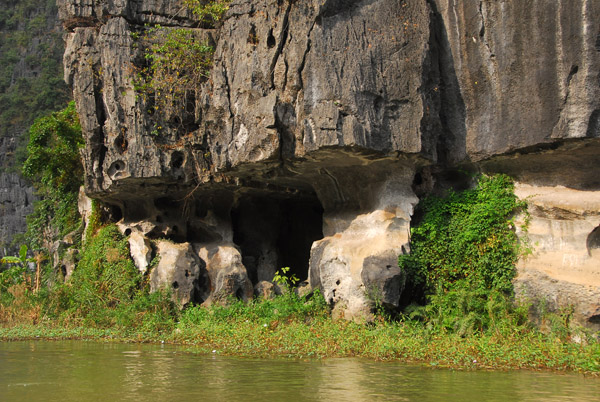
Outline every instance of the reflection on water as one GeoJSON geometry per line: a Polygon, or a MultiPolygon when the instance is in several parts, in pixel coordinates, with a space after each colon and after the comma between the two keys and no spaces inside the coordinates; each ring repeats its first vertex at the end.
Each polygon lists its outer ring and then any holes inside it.
{"type": "Polygon", "coordinates": [[[74,341],[64,342],[0,342],[0,401],[114,401],[118,400],[177,401],[345,401],[526,401],[571,401],[600,400],[600,379],[573,374],[542,373],[525,371],[502,372],[434,370],[397,363],[384,363],[358,359],[332,359],[303,361],[276,359],[270,360],[231,358],[214,355],[200,355],[181,348],[162,345],[131,345],[74,341]]]}

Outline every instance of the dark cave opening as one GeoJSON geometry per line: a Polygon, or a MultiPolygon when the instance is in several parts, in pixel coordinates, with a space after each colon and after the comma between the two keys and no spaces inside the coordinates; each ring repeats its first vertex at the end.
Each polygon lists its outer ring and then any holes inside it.
{"type": "Polygon", "coordinates": [[[586,247],[589,255],[591,256],[593,251],[591,250],[600,249],[600,226],[598,226],[587,236],[586,243],[586,247]]]}
{"type": "Polygon", "coordinates": [[[283,267],[289,267],[288,277],[294,275],[301,281],[308,277],[308,271],[311,247],[314,241],[322,239],[323,209],[317,197],[306,196],[290,198],[267,195],[241,197],[231,211],[234,243],[241,249],[243,263],[253,284],[264,280],[271,281],[276,271],[283,267]]]}

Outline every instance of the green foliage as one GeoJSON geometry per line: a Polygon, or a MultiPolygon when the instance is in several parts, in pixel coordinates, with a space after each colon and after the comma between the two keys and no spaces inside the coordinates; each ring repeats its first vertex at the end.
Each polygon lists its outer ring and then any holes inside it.
{"type": "Polygon", "coordinates": [[[150,81],[146,84],[154,90],[158,99],[164,99],[171,102],[186,91],[196,89],[200,83],[206,80],[212,61],[213,48],[205,42],[198,42],[192,31],[185,29],[168,29],[158,26],[150,32],[153,42],[144,57],[150,62],[150,81]]]}
{"type": "Polygon", "coordinates": [[[18,256],[6,256],[0,259],[0,264],[7,266],[3,267],[0,267],[0,303],[9,304],[14,300],[12,289],[13,290],[16,285],[24,285],[24,289],[27,290],[27,286],[31,285],[31,278],[27,275],[28,267],[28,263],[35,262],[35,258],[27,257],[28,251],[27,245],[21,245],[18,256]]]}
{"type": "Polygon", "coordinates": [[[273,282],[290,290],[298,283],[299,279],[295,274],[288,274],[291,268],[287,267],[283,267],[274,274],[273,282]]]}
{"type": "Polygon", "coordinates": [[[149,294],[142,275],[137,269],[130,258],[127,240],[113,224],[102,228],[88,240],[82,250],[81,258],[68,284],[59,286],[50,297],[50,310],[59,316],[82,320],[85,325],[97,327],[146,328],[147,330],[171,327],[174,307],[166,293],[149,294]]]}
{"type": "Polygon", "coordinates": [[[506,175],[480,177],[476,188],[458,193],[451,190],[445,198],[430,196],[422,202],[423,219],[419,225],[411,230],[411,254],[400,256],[399,263],[407,272],[409,282],[414,286],[422,286],[429,300],[425,315],[430,323],[440,328],[466,333],[489,328],[495,317],[490,305],[499,300],[508,308],[508,298],[512,291],[512,280],[515,274],[515,264],[522,250],[515,232],[514,214],[526,208],[525,202],[517,200],[513,192],[513,183],[506,175]]]}
{"type": "MultiPolygon", "coordinates": [[[[150,28],[146,27],[144,32],[134,32],[130,35],[135,42],[134,47],[141,47],[144,59],[142,63],[138,63],[136,69],[137,73],[133,81],[134,89],[147,103],[147,113],[153,116],[158,112],[163,113],[169,110],[178,112],[185,111],[187,104],[186,100],[189,93],[196,91],[207,78],[211,67],[214,50],[207,40],[199,40],[197,30],[186,28],[170,28],[157,25],[150,28]]],[[[215,27],[221,20],[228,8],[229,0],[185,0],[185,6],[190,10],[202,27],[207,28],[215,27]]],[[[162,129],[168,125],[157,116],[155,125],[151,132],[152,136],[158,136],[162,129]]]]}
{"type": "Polygon", "coordinates": [[[152,136],[159,137],[163,130],[173,127],[177,129],[181,128],[185,129],[183,121],[187,122],[190,118],[182,118],[174,119],[173,116],[180,116],[189,113],[189,104],[195,97],[200,86],[208,77],[208,73],[212,65],[212,58],[214,50],[206,41],[200,41],[195,30],[183,28],[169,28],[158,26],[147,29],[143,36],[137,33],[133,36],[142,45],[143,61],[138,61],[133,81],[133,85],[139,99],[144,102],[147,114],[155,121],[149,132],[152,136]]]}
{"type": "Polygon", "coordinates": [[[192,12],[196,17],[203,27],[213,27],[219,24],[225,13],[229,8],[230,0],[185,0],[185,4],[192,12]]]}
{"type": "Polygon", "coordinates": [[[248,303],[238,300],[233,300],[226,305],[215,304],[209,307],[194,306],[186,309],[182,314],[179,321],[180,326],[185,327],[204,325],[208,323],[220,323],[251,322],[269,325],[275,321],[304,321],[318,317],[327,317],[329,313],[327,304],[321,293],[317,290],[310,296],[301,297],[291,291],[271,299],[255,299],[248,303]]]}
{"type": "Polygon", "coordinates": [[[27,149],[27,158],[23,164],[22,169],[24,176],[30,178],[37,189],[41,199],[34,204],[34,211],[27,219],[28,223],[27,238],[33,248],[40,249],[50,242],[78,228],[81,223],[77,207],[78,191],[83,182],[83,169],[80,157],[79,150],[84,144],[78,118],[73,101],[65,109],[37,119],[29,131],[30,140],[27,149]]]}
{"type": "Polygon", "coordinates": [[[79,150],[84,144],[79,121],[74,102],[70,102],[66,108],[58,112],[54,112],[48,116],[37,119],[29,131],[29,143],[27,147],[28,156],[22,167],[23,174],[32,180],[40,189],[46,192],[56,189],[62,192],[77,192],[82,182],[83,170],[79,154],[79,150]]]}

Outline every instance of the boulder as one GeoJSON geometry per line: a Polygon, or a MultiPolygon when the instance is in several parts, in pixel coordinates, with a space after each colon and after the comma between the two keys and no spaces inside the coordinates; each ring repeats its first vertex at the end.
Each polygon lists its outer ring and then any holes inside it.
{"type": "Polygon", "coordinates": [[[189,243],[181,243],[177,244],[167,241],[160,241],[156,243],[157,250],[157,254],[160,259],[156,267],[154,267],[150,273],[150,287],[152,292],[162,289],[171,291],[173,299],[182,307],[192,302],[200,302],[203,298],[207,296],[209,284],[206,272],[206,267],[203,261],[199,260],[192,247],[189,243]]]}
{"type": "Polygon", "coordinates": [[[253,296],[253,287],[242,262],[242,258],[238,249],[231,245],[196,245],[197,254],[204,263],[210,277],[211,287],[210,297],[205,302],[205,304],[220,303],[225,303],[231,298],[235,298],[247,301],[251,300],[253,296]]]}

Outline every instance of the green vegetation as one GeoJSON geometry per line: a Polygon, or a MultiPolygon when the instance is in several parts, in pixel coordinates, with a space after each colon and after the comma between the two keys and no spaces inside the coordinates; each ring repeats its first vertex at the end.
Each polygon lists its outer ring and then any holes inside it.
{"type": "Polygon", "coordinates": [[[154,331],[173,328],[174,305],[166,294],[160,293],[150,294],[146,280],[130,260],[127,240],[113,224],[99,229],[86,243],[82,250],[80,259],[69,283],[60,285],[51,290],[44,302],[43,312],[50,318],[66,325],[80,325],[97,328],[115,328],[125,331],[154,331]]]}
{"type": "MultiPolygon", "coordinates": [[[[168,111],[182,112],[188,107],[187,100],[207,78],[211,67],[214,49],[200,31],[188,28],[171,28],[158,25],[152,27],[146,27],[143,33],[135,32],[131,34],[136,46],[141,47],[144,59],[140,62],[136,68],[137,73],[133,83],[138,95],[148,102],[147,111],[150,115],[155,116],[156,123],[151,132],[153,136],[158,136],[168,123],[156,115],[156,111],[162,114],[168,111]]],[[[212,1],[198,0],[185,0],[185,6],[192,12],[201,28],[213,28],[219,24],[224,14],[228,9],[229,0],[216,0],[212,1]]]]}
{"type": "Polygon", "coordinates": [[[192,12],[196,17],[202,26],[208,28],[212,28],[218,25],[226,11],[229,9],[230,0],[185,0],[184,3],[192,12]]]}
{"type": "Polygon", "coordinates": [[[412,305],[405,311],[410,317],[422,319],[431,327],[446,331],[455,331],[462,335],[491,329],[499,321],[506,319],[519,323],[526,320],[526,308],[514,308],[511,302],[512,290],[512,280],[515,275],[515,265],[524,248],[520,243],[515,232],[514,215],[526,208],[525,202],[516,200],[511,179],[506,176],[500,175],[491,177],[481,176],[475,188],[461,192],[449,191],[446,197],[431,196],[424,199],[421,205],[423,217],[419,225],[411,230],[411,254],[399,256],[399,264],[406,270],[408,277],[408,287],[413,293],[413,300],[425,297],[427,304],[423,307],[412,305]]]}
{"type": "Polygon", "coordinates": [[[77,200],[79,188],[83,182],[83,169],[80,158],[79,151],[83,144],[81,129],[73,101],[66,108],[62,110],[36,120],[29,132],[30,141],[27,147],[27,158],[24,163],[22,169],[24,176],[30,178],[42,199],[34,204],[34,212],[28,218],[28,230],[26,236],[29,243],[34,249],[48,248],[48,244],[74,230],[79,228],[81,222],[77,208],[77,200]]]}
{"type": "Polygon", "coordinates": [[[154,99],[154,110],[150,109],[148,113],[153,114],[157,110],[164,110],[180,101],[180,108],[185,108],[185,102],[181,102],[181,97],[185,98],[187,92],[195,91],[208,77],[208,72],[212,64],[213,48],[205,41],[198,41],[194,31],[185,28],[173,29],[157,26],[147,31],[144,39],[150,43],[149,47],[144,51],[144,56],[147,62],[144,67],[139,68],[134,84],[137,92],[146,97],[151,95],[154,99]]]}

